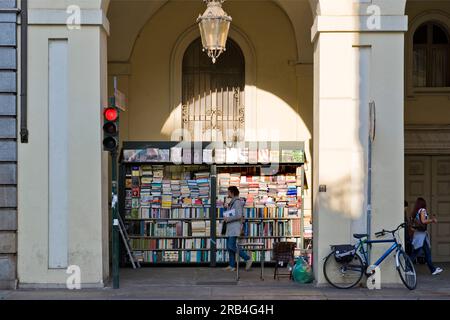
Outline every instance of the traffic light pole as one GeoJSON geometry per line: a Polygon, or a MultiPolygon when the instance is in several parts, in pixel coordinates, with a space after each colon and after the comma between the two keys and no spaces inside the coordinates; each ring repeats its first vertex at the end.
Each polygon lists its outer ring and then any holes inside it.
{"type": "Polygon", "coordinates": [[[119,243],[119,226],[118,197],[117,164],[117,151],[111,152],[112,166],[112,229],[112,268],[113,288],[118,290],[119,286],[119,256],[120,252],[119,243]]]}
{"type": "MultiPolygon", "coordinates": [[[[111,201],[112,217],[112,225],[111,229],[112,237],[112,271],[113,289],[119,289],[119,275],[120,245],[119,240],[121,229],[119,217],[118,200],[118,186],[117,171],[118,159],[119,137],[119,132],[118,128],[119,124],[119,110],[116,105],[116,95],[110,99],[108,107],[103,111],[104,120],[103,129],[104,138],[103,136],[103,150],[110,153],[112,163],[111,164],[112,197],[111,201]]],[[[117,92],[117,80],[115,77],[114,82],[114,88],[117,92]]]]}

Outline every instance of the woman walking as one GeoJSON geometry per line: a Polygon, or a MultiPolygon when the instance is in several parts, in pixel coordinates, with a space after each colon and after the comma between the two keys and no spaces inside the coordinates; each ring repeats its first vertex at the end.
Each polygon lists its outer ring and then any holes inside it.
{"type": "MultiPolygon", "coordinates": [[[[239,191],[237,187],[233,186],[228,188],[228,197],[232,199],[228,206],[228,210],[234,210],[235,215],[228,217],[223,218],[226,224],[227,249],[229,254],[229,265],[225,270],[235,271],[236,263],[237,239],[241,234],[243,218],[243,205],[239,197],[239,191]]],[[[246,263],[246,270],[250,269],[252,264],[252,260],[250,256],[245,252],[239,248],[239,256],[243,258],[246,263]]]]}
{"type": "Polygon", "coordinates": [[[442,272],[443,269],[434,266],[432,262],[431,251],[431,245],[427,229],[429,224],[437,223],[437,219],[433,217],[430,219],[428,215],[426,201],[422,198],[417,198],[413,213],[413,223],[414,233],[412,241],[412,253],[410,257],[413,262],[422,249],[425,255],[425,259],[428,267],[432,275],[436,275],[442,272]]]}

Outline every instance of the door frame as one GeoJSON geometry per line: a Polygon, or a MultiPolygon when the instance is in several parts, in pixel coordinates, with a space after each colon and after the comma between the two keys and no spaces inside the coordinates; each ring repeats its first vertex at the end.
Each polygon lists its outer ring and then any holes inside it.
{"type": "Polygon", "coordinates": [[[415,156],[438,155],[450,155],[450,125],[405,125],[405,156],[410,156],[417,155],[415,156]]]}
{"type": "MultiPolygon", "coordinates": [[[[406,158],[415,156],[422,157],[430,156],[430,163],[429,182],[431,190],[430,197],[428,205],[431,207],[433,205],[432,194],[433,174],[432,167],[433,157],[442,156],[450,156],[450,125],[405,125],[405,169],[404,167],[405,175],[405,184],[407,179],[406,170],[406,158]]],[[[433,226],[431,226],[430,234],[432,239],[434,233],[433,226]]],[[[406,184],[405,186],[405,193],[406,191],[406,184]]],[[[433,253],[433,260],[435,255],[433,253]]]]}

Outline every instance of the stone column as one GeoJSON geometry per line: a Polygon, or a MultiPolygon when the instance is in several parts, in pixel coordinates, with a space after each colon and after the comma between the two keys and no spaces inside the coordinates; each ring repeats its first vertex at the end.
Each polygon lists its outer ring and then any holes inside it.
{"type": "MultiPolygon", "coordinates": [[[[355,243],[352,233],[366,233],[367,227],[368,145],[369,119],[369,102],[374,101],[376,105],[376,139],[373,146],[372,211],[371,229],[373,233],[383,228],[393,229],[403,222],[404,171],[403,105],[404,89],[404,33],[407,29],[407,18],[404,14],[405,1],[356,1],[352,0],[334,1],[311,1],[316,15],[311,37],[315,47],[314,56],[314,185],[314,240],[315,252],[314,261],[317,284],[325,283],[323,272],[323,259],[330,251],[330,244],[355,243]]],[[[387,259],[382,268],[382,284],[400,283],[391,259],[387,259]]],[[[378,257],[387,246],[374,246],[373,255],[378,257]]]]}
{"type": "Polygon", "coordinates": [[[19,206],[18,269],[19,287],[65,287],[69,276],[66,272],[68,266],[77,266],[81,272],[80,279],[83,288],[103,286],[109,275],[109,233],[107,175],[107,154],[102,151],[102,110],[107,104],[107,40],[109,25],[106,17],[107,1],[94,0],[90,1],[75,0],[70,2],[59,0],[46,1],[29,0],[29,34],[28,123],[30,135],[28,144],[20,144],[18,150],[19,165],[18,186],[19,206]]]}

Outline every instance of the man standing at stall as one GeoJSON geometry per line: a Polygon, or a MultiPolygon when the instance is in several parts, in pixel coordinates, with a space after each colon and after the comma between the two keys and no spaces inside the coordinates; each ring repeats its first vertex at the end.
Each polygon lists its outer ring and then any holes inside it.
{"type": "MultiPolygon", "coordinates": [[[[229,255],[229,266],[224,270],[235,271],[236,265],[236,252],[238,249],[237,243],[238,237],[242,235],[243,213],[243,205],[239,196],[239,190],[236,186],[232,186],[228,188],[228,197],[231,198],[230,204],[226,205],[229,215],[224,217],[224,223],[226,223],[227,248],[229,255]]],[[[246,270],[250,269],[252,265],[252,259],[246,252],[239,248],[239,256],[245,260],[246,264],[246,270]]]]}

